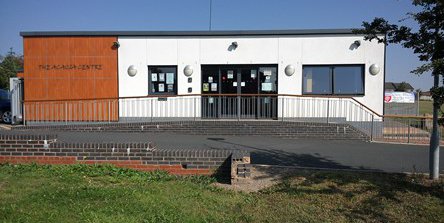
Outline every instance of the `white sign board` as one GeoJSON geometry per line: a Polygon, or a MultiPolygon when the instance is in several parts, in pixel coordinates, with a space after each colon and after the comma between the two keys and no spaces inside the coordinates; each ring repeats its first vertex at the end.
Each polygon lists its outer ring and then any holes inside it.
{"type": "Polygon", "coordinates": [[[384,101],[386,103],[415,103],[415,96],[414,92],[385,92],[384,101]]]}

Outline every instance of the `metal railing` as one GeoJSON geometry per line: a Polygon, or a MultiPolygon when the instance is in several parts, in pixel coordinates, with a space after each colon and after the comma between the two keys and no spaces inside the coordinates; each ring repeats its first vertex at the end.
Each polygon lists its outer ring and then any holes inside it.
{"type": "MultiPolygon", "coordinates": [[[[399,143],[424,144],[429,144],[432,130],[432,117],[412,116],[407,116],[385,115],[380,125],[376,125],[377,130],[373,138],[375,142],[376,141],[399,143]]],[[[443,133],[444,127],[440,125],[439,130],[440,139],[444,142],[444,137],[443,133]]]]}
{"type": "Polygon", "coordinates": [[[98,123],[116,123],[166,121],[181,121],[219,119],[223,120],[230,119],[264,119],[299,122],[347,123],[371,137],[374,133],[374,124],[378,119],[377,114],[351,97],[306,96],[274,94],[253,94],[247,95],[225,94],[198,95],[164,96],[127,97],[102,99],[73,100],[31,101],[24,101],[24,125],[52,125],[98,123]]]}
{"type": "Polygon", "coordinates": [[[351,97],[305,96],[275,94],[271,95],[263,94],[242,95],[228,94],[199,94],[197,95],[166,96],[127,97],[89,100],[32,101],[25,101],[23,107],[25,125],[54,125],[102,123],[156,122],[163,121],[176,121],[225,120],[232,119],[236,120],[265,119],[290,122],[343,123],[349,125],[367,135],[371,140],[404,143],[429,143],[431,128],[431,119],[426,117],[382,116],[351,97]]]}

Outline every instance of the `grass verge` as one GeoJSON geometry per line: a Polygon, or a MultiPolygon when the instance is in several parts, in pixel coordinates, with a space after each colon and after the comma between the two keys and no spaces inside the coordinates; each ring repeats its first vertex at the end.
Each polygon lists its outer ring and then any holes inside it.
{"type": "Polygon", "coordinates": [[[214,179],[210,177],[175,177],[163,172],[155,172],[147,173],[107,166],[72,165],[68,166],[30,165],[6,165],[0,165],[0,222],[7,222],[382,222],[441,222],[444,217],[444,182],[429,182],[421,176],[407,176],[398,174],[337,172],[329,171],[315,171],[301,170],[286,178],[279,184],[256,193],[249,194],[222,189],[212,186],[214,179]]]}

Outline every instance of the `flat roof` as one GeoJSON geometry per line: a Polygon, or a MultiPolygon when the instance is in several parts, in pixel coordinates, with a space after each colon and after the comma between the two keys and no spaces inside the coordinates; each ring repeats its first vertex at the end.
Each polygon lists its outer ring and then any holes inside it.
{"type": "Polygon", "coordinates": [[[204,31],[26,31],[20,32],[20,35],[24,37],[43,36],[267,36],[280,35],[278,36],[287,35],[320,35],[343,34],[354,34],[353,29],[349,28],[350,29],[299,29],[277,30],[246,30],[204,31]]]}

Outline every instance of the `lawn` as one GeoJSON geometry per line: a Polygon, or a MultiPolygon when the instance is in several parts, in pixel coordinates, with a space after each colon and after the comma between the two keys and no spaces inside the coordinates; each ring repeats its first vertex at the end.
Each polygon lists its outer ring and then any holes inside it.
{"type": "Polygon", "coordinates": [[[432,115],[433,111],[433,102],[431,101],[424,101],[420,100],[419,103],[419,115],[421,115],[421,116],[425,114],[432,115]]]}
{"type": "Polygon", "coordinates": [[[444,182],[431,183],[419,176],[410,177],[397,174],[316,171],[301,170],[286,178],[279,184],[255,193],[236,192],[212,186],[213,178],[205,177],[175,177],[162,172],[144,173],[107,166],[92,166],[80,165],[64,166],[32,165],[0,165],[0,222],[7,222],[444,222],[444,182]]]}
{"type": "MultiPolygon", "coordinates": [[[[431,101],[424,101],[420,100],[419,103],[419,115],[423,116],[423,115],[427,114],[426,115],[432,116],[433,112],[433,102],[431,101]]],[[[440,108],[443,109],[443,107],[440,108]]]]}

